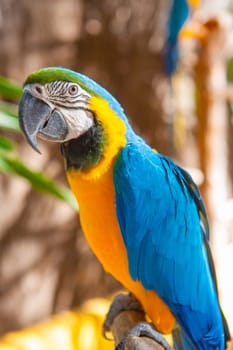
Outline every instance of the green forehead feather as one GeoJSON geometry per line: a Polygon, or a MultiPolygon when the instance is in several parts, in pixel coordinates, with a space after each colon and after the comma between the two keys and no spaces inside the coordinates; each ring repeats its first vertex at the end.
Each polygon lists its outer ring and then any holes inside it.
{"type": "Polygon", "coordinates": [[[73,82],[78,83],[78,78],[77,73],[74,72],[68,69],[60,67],[51,67],[47,68],[44,68],[34,72],[28,76],[28,77],[25,82],[25,84],[30,83],[38,83],[43,84],[43,85],[53,81],[60,80],[73,82]]]}
{"type": "Polygon", "coordinates": [[[73,71],[69,69],[61,67],[50,67],[46,68],[43,68],[39,70],[34,72],[28,76],[24,84],[24,85],[38,83],[44,85],[51,82],[56,81],[64,81],[76,83],[78,84],[87,91],[95,95],[99,95],[95,85],[96,83],[89,78],[79,73],[73,71]]]}
{"type": "Polygon", "coordinates": [[[125,115],[122,108],[117,100],[105,89],[100,85],[90,78],[82,74],[78,73],[66,68],[60,67],[47,67],[49,68],[44,68],[37,71],[33,73],[26,79],[25,84],[34,84],[36,83],[44,85],[51,82],[56,81],[64,81],[76,83],[81,86],[81,87],[92,95],[100,97],[108,102],[111,108],[123,119],[127,122],[125,115]]]}

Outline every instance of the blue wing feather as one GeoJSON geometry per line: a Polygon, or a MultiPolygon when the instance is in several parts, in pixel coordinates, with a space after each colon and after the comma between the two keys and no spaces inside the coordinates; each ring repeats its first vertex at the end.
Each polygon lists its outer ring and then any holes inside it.
{"type": "Polygon", "coordinates": [[[206,236],[204,232],[208,231],[207,220],[204,224],[204,231],[200,223],[200,213],[205,217],[206,213],[198,189],[188,174],[169,159],[153,151],[145,143],[131,143],[124,148],[116,161],[114,169],[114,179],[117,215],[124,242],[127,250],[130,274],[134,280],[139,279],[147,290],[155,290],[170,308],[179,323],[194,343],[201,349],[224,348],[224,340],[222,320],[215,286],[212,276],[205,244],[206,236]]]}

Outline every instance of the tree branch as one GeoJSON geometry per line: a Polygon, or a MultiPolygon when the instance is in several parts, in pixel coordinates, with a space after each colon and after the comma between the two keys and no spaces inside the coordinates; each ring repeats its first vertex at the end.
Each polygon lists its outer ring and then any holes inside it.
{"type": "Polygon", "coordinates": [[[135,326],[140,322],[146,322],[145,317],[142,312],[133,310],[126,310],[128,311],[123,311],[118,314],[114,319],[112,324],[111,329],[114,339],[115,345],[119,344],[124,338],[124,350],[163,350],[166,349],[160,344],[154,340],[150,338],[145,336],[140,336],[142,337],[132,335],[127,333],[135,326]]]}

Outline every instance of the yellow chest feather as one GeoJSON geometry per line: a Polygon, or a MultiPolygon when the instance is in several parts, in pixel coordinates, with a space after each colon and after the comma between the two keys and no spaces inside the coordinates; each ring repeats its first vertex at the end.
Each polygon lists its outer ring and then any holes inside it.
{"type": "Polygon", "coordinates": [[[80,219],[83,231],[90,246],[106,271],[108,271],[139,299],[148,315],[159,330],[165,333],[170,332],[174,324],[174,319],[167,307],[160,299],[155,292],[145,290],[139,281],[133,281],[130,276],[128,269],[127,255],[120,231],[116,215],[113,179],[112,178],[112,165],[108,171],[96,179],[89,180],[84,177],[78,171],[72,170],[68,172],[68,179],[72,190],[76,197],[79,204],[80,212],[80,219]]]}
{"type": "Polygon", "coordinates": [[[113,181],[113,164],[116,156],[126,143],[126,127],[124,123],[109,106],[107,102],[99,97],[92,97],[90,104],[90,108],[94,112],[105,131],[108,143],[99,162],[86,172],[83,171],[69,170],[67,174],[72,191],[76,197],[79,205],[81,225],[86,238],[90,246],[97,257],[102,264],[105,270],[109,272],[129,290],[136,296],[159,331],[166,333],[170,332],[174,324],[174,318],[167,307],[157,295],[154,291],[149,291],[145,290],[140,282],[132,280],[129,273],[127,254],[121,234],[116,215],[114,186],[113,181]]]}

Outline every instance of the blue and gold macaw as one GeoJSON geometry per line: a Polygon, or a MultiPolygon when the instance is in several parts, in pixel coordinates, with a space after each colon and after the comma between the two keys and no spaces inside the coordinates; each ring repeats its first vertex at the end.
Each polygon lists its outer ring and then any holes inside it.
{"type": "Polygon", "coordinates": [[[173,74],[174,70],[175,70],[179,55],[178,54],[178,41],[179,35],[185,22],[188,18],[191,11],[199,6],[202,0],[172,0],[172,2],[168,17],[166,29],[165,55],[166,69],[169,76],[173,74]]]}
{"type": "Polygon", "coordinates": [[[137,297],[157,329],[164,334],[172,331],[176,320],[187,338],[196,349],[225,349],[227,327],[219,305],[214,269],[208,241],[208,223],[204,206],[198,189],[187,172],[178,166],[170,159],[154,151],[133,130],[121,106],[113,96],[98,84],[86,76],[64,68],[45,68],[33,73],[27,78],[19,108],[19,119],[21,128],[32,147],[39,152],[37,137],[60,144],[61,151],[64,157],[69,184],[79,203],[81,225],[87,240],[105,270],[109,272],[137,297]]]}

